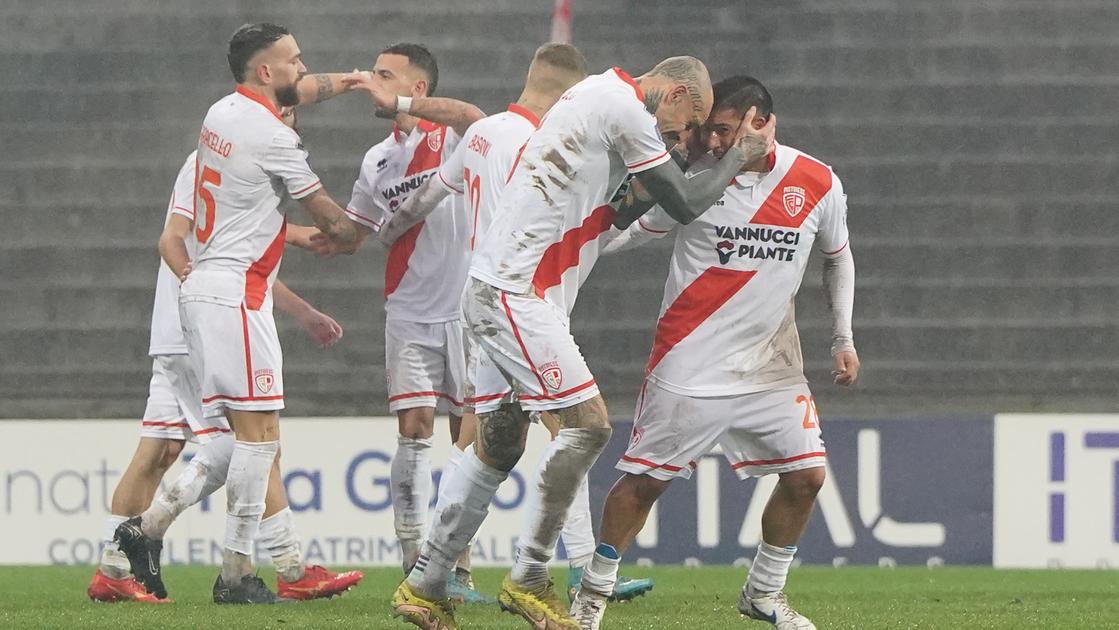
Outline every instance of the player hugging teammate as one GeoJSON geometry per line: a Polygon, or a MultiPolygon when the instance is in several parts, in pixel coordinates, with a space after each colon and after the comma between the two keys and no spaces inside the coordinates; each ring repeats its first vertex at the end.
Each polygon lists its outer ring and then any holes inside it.
{"type": "Polygon", "coordinates": [[[500,484],[522,456],[526,431],[538,419],[553,438],[528,492],[529,516],[497,601],[537,629],[595,630],[609,602],[651,590],[652,582],[617,577],[620,558],[641,528],[653,504],[675,477],[690,477],[695,461],[718,444],[739,476],[780,475],[763,518],[763,539],[738,603],[740,613],[784,628],[815,628],[784,599],[784,581],[824,476],[825,453],[815,403],[804,376],[793,303],[813,245],[824,255],[824,282],[832,310],[835,383],[854,385],[859,369],[851,328],[854,276],[842,185],[827,164],[776,142],[772,97],[760,82],[741,75],[713,85],[702,61],[672,56],[636,78],[617,67],[588,77],[583,56],[570,45],[548,44],[536,51],[519,100],[491,118],[470,103],[434,96],[439,73],[433,54],[417,43],[382,49],[371,71],[307,76],[296,41],[286,29],[267,23],[243,26],[230,41],[229,62],[238,88],[208,110],[197,147],[179,174],[160,245],[163,259],[153,322],[153,381],[140,447],[114,498],[105,555],[88,593],[96,600],[167,601],[158,565],[162,536],[177,514],[224,484],[229,498],[223,564],[212,593],[217,603],[268,603],[333,595],[352,587],[363,576],[304,565],[279,473],[279,410],[283,408],[282,356],[272,314],[273,304],[293,316],[325,347],[341,338],[341,327],[275,281],[285,243],[309,248],[324,257],[355,252],[374,233],[390,249],[385,271],[386,355],[390,409],[397,414],[399,437],[391,472],[394,520],[406,577],[392,596],[393,613],[426,630],[457,629],[453,603],[487,601],[472,588],[469,547],[500,484]],[[625,473],[608,495],[597,546],[591,528],[586,476],[612,435],[605,403],[569,328],[576,297],[598,258],[672,233],[676,239],[664,299],[628,450],[616,467],[625,473]],[[301,140],[283,118],[288,108],[356,90],[367,92],[377,115],[395,121],[391,135],[367,151],[346,209],[333,202],[310,167],[301,140]],[[453,447],[431,525],[427,524],[435,414],[448,411],[453,447]],[[561,534],[572,557],[571,609],[559,601],[547,567],[561,534]],[[202,448],[170,490],[153,499],[157,483],[187,439],[198,439],[202,448]],[[278,598],[251,572],[254,539],[266,545],[277,567],[278,598]],[[287,198],[300,202],[316,227],[289,226],[280,205],[287,198]]]}

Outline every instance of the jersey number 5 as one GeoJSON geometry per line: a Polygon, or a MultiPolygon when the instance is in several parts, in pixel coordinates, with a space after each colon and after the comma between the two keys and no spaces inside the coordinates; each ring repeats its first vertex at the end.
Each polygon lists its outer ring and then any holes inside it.
{"type": "Polygon", "coordinates": [[[200,176],[197,179],[195,209],[195,234],[199,243],[205,243],[211,235],[214,227],[216,204],[212,192],[206,188],[206,184],[211,184],[215,189],[221,186],[221,174],[207,166],[203,166],[200,176]],[[198,221],[197,202],[198,198],[202,200],[205,206],[205,215],[203,223],[198,221]]]}

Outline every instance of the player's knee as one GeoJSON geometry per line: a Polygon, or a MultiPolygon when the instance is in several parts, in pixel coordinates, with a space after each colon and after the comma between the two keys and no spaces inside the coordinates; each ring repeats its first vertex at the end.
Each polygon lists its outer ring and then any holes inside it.
{"type": "Polygon", "coordinates": [[[783,474],[780,481],[786,487],[788,492],[799,499],[814,499],[824,484],[826,477],[825,468],[821,466],[783,474]]]}
{"type": "Polygon", "coordinates": [[[561,429],[582,428],[591,429],[606,428],[610,427],[608,414],[604,399],[597,395],[592,398],[563,409],[553,410],[550,413],[559,420],[561,429]]]}
{"type": "Polygon", "coordinates": [[[181,440],[167,440],[164,445],[157,464],[158,468],[165,472],[169,468],[174,465],[181,453],[184,447],[185,441],[181,440]]]}
{"type": "Polygon", "coordinates": [[[415,408],[398,411],[398,430],[402,437],[413,439],[424,439],[432,437],[434,426],[434,409],[428,408],[415,408]]]}
{"type": "Polygon", "coordinates": [[[522,456],[525,446],[525,441],[529,419],[527,414],[514,404],[506,404],[496,411],[478,416],[478,431],[475,443],[477,454],[486,464],[505,472],[510,472],[522,456]]]}
{"type": "Polygon", "coordinates": [[[657,479],[648,475],[637,475],[627,473],[619,482],[635,508],[647,508],[654,504],[668,487],[670,482],[657,479]]]}

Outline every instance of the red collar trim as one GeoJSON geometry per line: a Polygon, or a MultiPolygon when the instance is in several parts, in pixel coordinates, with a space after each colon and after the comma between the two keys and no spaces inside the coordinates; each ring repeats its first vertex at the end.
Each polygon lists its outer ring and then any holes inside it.
{"type": "Polygon", "coordinates": [[[417,126],[421,131],[425,132],[431,132],[444,126],[424,119],[420,119],[417,126]]]}
{"type": "Polygon", "coordinates": [[[533,124],[535,128],[539,128],[541,123],[540,119],[530,110],[515,103],[511,103],[508,107],[507,111],[521,116],[533,124]]]}
{"type": "Polygon", "coordinates": [[[767,155],[767,168],[769,171],[773,170],[776,164],[776,158],[777,160],[776,151],[776,146],[774,151],[767,155]]]}
{"type": "Polygon", "coordinates": [[[635,92],[637,99],[644,104],[644,94],[638,83],[627,73],[620,68],[615,66],[613,70],[621,80],[632,86],[635,92]]]}
{"type": "Polygon", "coordinates": [[[282,116],[271,101],[262,95],[242,85],[236,85],[235,92],[263,106],[279,120],[283,122],[282,116]]]}

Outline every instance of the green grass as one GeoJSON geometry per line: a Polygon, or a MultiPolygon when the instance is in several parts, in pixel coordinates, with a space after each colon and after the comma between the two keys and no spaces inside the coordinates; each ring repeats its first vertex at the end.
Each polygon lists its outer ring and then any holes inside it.
{"type": "MultiPolygon", "coordinates": [[[[873,568],[812,568],[794,569],[787,589],[791,603],[825,629],[920,628],[938,629],[989,628],[1038,629],[1119,628],[1119,578],[1111,571],[1000,571],[978,568],[903,568],[884,570],[873,568]]],[[[111,628],[120,630],[135,628],[412,628],[390,618],[387,600],[400,577],[398,569],[370,569],[363,584],[339,599],[269,607],[218,607],[209,602],[215,568],[168,566],[165,579],[175,603],[163,606],[89,603],[84,593],[93,569],[85,567],[0,567],[0,628],[111,628]]],[[[610,607],[602,630],[639,630],[669,628],[716,630],[739,627],[763,630],[769,626],[740,619],[734,608],[744,571],[729,567],[628,567],[623,574],[653,577],[658,585],[652,594],[633,602],[610,607]]],[[[527,628],[523,622],[492,607],[467,606],[459,608],[458,619],[462,628],[495,630],[527,628]]],[[[482,569],[476,576],[480,589],[494,594],[504,571],[482,569]]],[[[264,569],[262,576],[273,585],[272,572],[264,569]]],[[[553,574],[562,583],[565,573],[557,569],[553,574]]]]}

